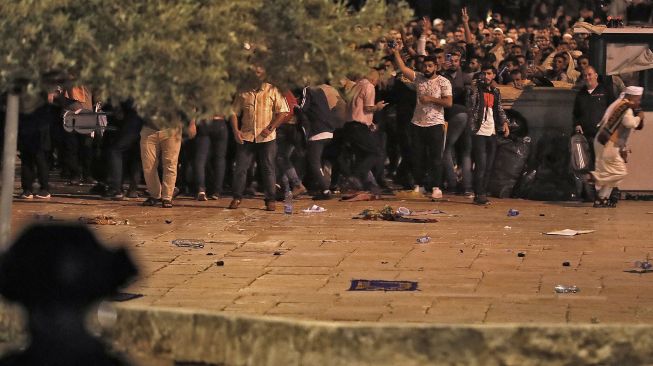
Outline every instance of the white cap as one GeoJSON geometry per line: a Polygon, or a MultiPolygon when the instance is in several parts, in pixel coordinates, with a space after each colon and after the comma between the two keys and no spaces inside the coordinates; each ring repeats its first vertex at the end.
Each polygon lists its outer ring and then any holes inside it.
{"type": "Polygon", "coordinates": [[[508,37],[508,38],[505,39],[505,42],[508,43],[514,43],[514,40],[513,39],[508,37]]]}
{"type": "Polygon", "coordinates": [[[566,33],[562,36],[562,39],[566,39],[569,40],[573,38],[574,37],[570,34],[566,33]]]}
{"type": "Polygon", "coordinates": [[[442,20],[443,19],[437,18],[433,20],[433,25],[436,26],[440,24],[442,24],[445,22],[442,20]]]}
{"type": "Polygon", "coordinates": [[[643,93],[644,89],[643,87],[633,86],[627,86],[623,91],[626,95],[641,96],[643,93]]]}
{"type": "Polygon", "coordinates": [[[503,34],[503,33],[502,29],[497,27],[498,28],[494,28],[493,31],[494,32],[498,32],[502,34],[503,34]]]}

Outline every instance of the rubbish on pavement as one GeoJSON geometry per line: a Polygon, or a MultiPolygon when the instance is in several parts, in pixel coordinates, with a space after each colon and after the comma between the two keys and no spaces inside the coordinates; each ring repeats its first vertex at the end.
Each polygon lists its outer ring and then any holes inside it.
{"type": "Polygon", "coordinates": [[[319,213],[327,211],[328,210],[324,208],[317,205],[312,205],[312,206],[306,209],[302,210],[303,212],[308,213],[319,213]]]}
{"type": "Polygon", "coordinates": [[[512,217],[517,216],[519,215],[519,211],[515,209],[512,209],[512,208],[508,210],[507,215],[508,216],[512,217]]]}
{"type": "Polygon", "coordinates": [[[516,255],[519,257],[523,257],[522,258],[526,256],[526,254],[522,252],[520,252],[516,255]]]}
{"type": "Polygon", "coordinates": [[[543,233],[546,235],[571,236],[573,236],[582,234],[586,234],[595,232],[595,230],[579,230],[566,229],[562,230],[549,232],[543,233]]]}
{"type": "Polygon", "coordinates": [[[166,219],[165,222],[166,224],[170,224],[174,221],[170,219],[166,219]]]}
{"type": "Polygon", "coordinates": [[[411,212],[408,208],[404,207],[400,207],[396,210],[396,214],[400,216],[407,216],[411,214],[411,212]]]}
{"type": "Polygon", "coordinates": [[[423,244],[428,243],[431,241],[431,238],[432,237],[424,235],[426,236],[422,236],[416,239],[417,243],[423,244]]]}
{"type": "Polygon", "coordinates": [[[224,266],[224,261],[220,260],[218,261],[216,261],[216,266],[224,266]]]}
{"type": "Polygon", "coordinates": [[[131,300],[139,298],[144,296],[143,294],[139,294],[122,292],[119,292],[112,296],[111,296],[109,300],[113,302],[122,302],[131,300]]]}
{"type": "Polygon", "coordinates": [[[173,241],[172,239],[172,244],[178,247],[189,247],[195,249],[199,249],[204,248],[205,243],[203,240],[199,239],[174,239],[173,241]]]}
{"type": "Polygon", "coordinates": [[[409,217],[398,215],[392,207],[386,205],[383,209],[379,210],[368,208],[364,210],[352,219],[374,220],[397,221],[401,222],[422,223],[431,223],[438,222],[438,220],[434,218],[409,217]]]}
{"type": "Polygon", "coordinates": [[[544,217],[545,215],[546,214],[540,213],[539,216],[544,217]]]}
{"type": "Polygon", "coordinates": [[[54,220],[54,217],[52,215],[45,213],[35,213],[33,216],[34,220],[41,221],[50,221],[54,220]]]}
{"type": "Polygon", "coordinates": [[[128,225],[129,221],[127,219],[123,220],[118,220],[111,216],[101,215],[93,217],[79,217],[78,221],[85,224],[94,225],[128,225]]]}
{"type": "Polygon", "coordinates": [[[283,205],[285,214],[292,214],[293,212],[293,197],[292,192],[289,191],[285,193],[284,198],[284,203],[283,205]]]}
{"type": "Polygon", "coordinates": [[[580,292],[580,288],[579,288],[576,286],[556,285],[554,288],[555,292],[558,293],[575,293],[580,292]]]}
{"type": "Polygon", "coordinates": [[[278,256],[282,255],[283,253],[279,251],[275,251],[273,254],[273,255],[278,256]]]}
{"type": "Polygon", "coordinates": [[[568,267],[570,266],[570,262],[566,261],[562,263],[562,266],[568,267]]]}
{"type": "Polygon", "coordinates": [[[209,252],[205,255],[209,256],[213,256],[214,254],[215,253],[209,252]]]}
{"type": "Polygon", "coordinates": [[[397,281],[375,280],[353,279],[350,286],[349,291],[416,291],[418,287],[418,282],[412,281],[397,281]]]}
{"type": "Polygon", "coordinates": [[[646,272],[652,269],[653,268],[653,264],[651,262],[647,261],[636,261],[634,264],[635,268],[641,272],[646,272]]]}
{"type": "Polygon", "coordinates": [[[504,229],[509,230],[513,228],[510,226],[504,226],[504,229]]]}

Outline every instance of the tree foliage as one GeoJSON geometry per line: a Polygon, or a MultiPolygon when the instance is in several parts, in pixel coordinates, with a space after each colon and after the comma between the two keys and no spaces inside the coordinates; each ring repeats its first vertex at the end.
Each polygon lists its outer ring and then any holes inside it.
{"type": "Polygon", "coordinates": [[[251,76],[250,67],[253,60],[265,66],[272,80],[284,86],[300,86],[362,70],[366,56],[355,50],[355,45],[373,41],[390,28],[406,20],[411,14],[405,4],[387,5],[384,0],[368,0],[367,5],[357,12],[350,11],[342,1],[324,0],[111,0],[23,0],[0,2],[0,83],[3,93],[18,79],[27,81],[32,91],[44,90],[43,74],[57,72],[75,76],[77,81],[90,87],[98,99],[115,101],[131,97],[144,117],[165,119],[172,114],[181,111],[189,115],[207,115],[224,113],[238,87],[251,76]]]}

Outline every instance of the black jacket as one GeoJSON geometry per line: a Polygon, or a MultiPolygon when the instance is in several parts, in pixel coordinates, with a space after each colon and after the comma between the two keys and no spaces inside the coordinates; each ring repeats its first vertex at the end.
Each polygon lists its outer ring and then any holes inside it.
{"type": "Polygon", "coordinates": [[[477,85],[472,87],[467,99],[467,105],[469,112],[468,116],[469,126],[473,134],[476,134],[480,128],[484,117],[485,107],[485,102],[483,95],[486,90],[494,94],[493,116],[495,124],[495,128],[497,135],[500,134],[503,129],[503,124],[509,122],[501,104],[501,95],[499,89],[491,86],[487,89],[486,89],[480,85],[477,85]]]}
{"type": "Polygon", "coordinates": [[[574,127],[580,125],[586,137],[591,138],[595,136],[598,130],[597,125],[601,120],[607,108],[615,100],[611,87],[606,87],[604,83],[599,83],[592,93],[593,94],[589,94],[587,86],[583,86],[576,96],[573,111],[573,117],[574,127]]]}
{"type": "Polygon", "coordinates": [[[298,117],[308,139],[309,138],[322,132],[332,132],[337,128],[342,127],[344,116],[345,103],[337,91],[329,85],[321,85],[316,87],[306,87],[303,91],[303,99],[299,109],[298,117]],[[332,95],[332,101],[331,106],[327,96],[327,92],[332,95]]]}

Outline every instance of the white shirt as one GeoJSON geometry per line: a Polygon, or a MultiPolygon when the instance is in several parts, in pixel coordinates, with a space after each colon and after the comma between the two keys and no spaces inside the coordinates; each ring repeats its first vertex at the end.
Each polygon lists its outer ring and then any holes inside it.
{"type": "Polygon", "coordinates": [[[420,101],[420,96],[429,96],[437,98],[441,98],[447,96],[452,96],[452,87],[450,81],[446,78],[439,75],[432,79],[427,78],[421,73],[416,72],[414,83],[416,85],[417,97],[417,102],[412,122],[414,124],[421,127],[427,127],[444,124],[445,123],[444,114],[444,107],[433,103],[422,104],[420,101]]]}

